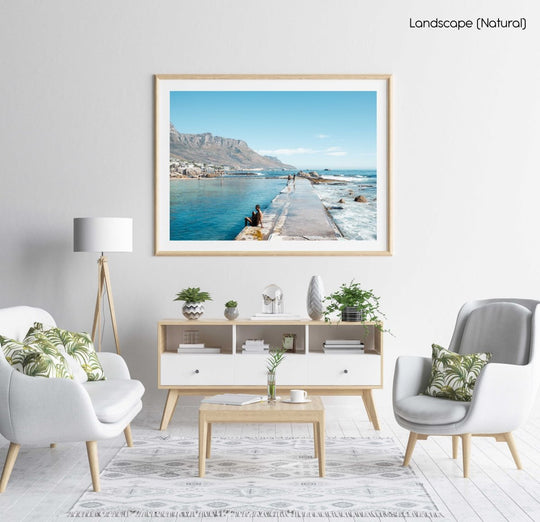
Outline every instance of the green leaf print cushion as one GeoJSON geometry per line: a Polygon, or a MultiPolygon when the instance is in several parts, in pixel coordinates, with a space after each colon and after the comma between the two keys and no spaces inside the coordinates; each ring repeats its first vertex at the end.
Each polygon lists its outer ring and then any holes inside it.
{"type": "Polygon", "coordinates": [[[444,398],[460,401],[471,401],[474,387],[481,370],[492,359],[492,353],[475,353],[462,355],[448,350],[436,344],[432,344],[432,367],[430,380],[424,394],[435,397],[444,398]]]}
{"type": "Polygon", "coordinates": [[[49,341],[45,339],[37,340],[39,339],[19,341],[0,336],[0,344],[4,353],[7,362],[18,371],[26,375],[40,377],[73,379],[73,375],[70,371],[66,360],[62,353],[49,341]]]}
{"type": "Polygon", "coordinates": [[[27,332],[27,338],[31,338],[34,336],[44,336],[60,350],[65,352],[70,359],[80,366],[86,377],[82,379],[76,378],[77,380],[92,381],[105,380],[104,372],[96,353],[94,347],[91,337],[86,333],[82,333],[72,332],[55,327],[44,330],[42,323],[34,323],[34,326],[27,332]]]}

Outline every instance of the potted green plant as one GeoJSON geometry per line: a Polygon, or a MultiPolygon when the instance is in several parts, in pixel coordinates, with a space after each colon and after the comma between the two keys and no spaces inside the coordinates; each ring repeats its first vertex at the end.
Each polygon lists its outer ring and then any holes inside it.
{"type": "Polygon", "coordinates": [[[232,320],[236,319],[238,317],[239,313],[238,308],[237,309],[238,303],[234,300],[230,300],[225,303],[225,307],[224,314],[227,319],[232,320]]]}
{"type": "Polygon", "coordinates": [[[267,360],[267,384],[268,400],[272,401],[276,401],[276,370],[283,360],[285,356],[286,350],[282,348],[275,350],[271,351],[267,360]]]}
{"type": "MultiPolygon", "coordinates": [[[[361,284],[353,281],[347,284],[342,284],[337,291],[324,298],[324,302],[328,303],[324,312],[325,321],[330,321],[331,317],[339,313],[342,321],[370,321],[380,323],[385,316],[380,307],[380,298],[374,294],[373,290],[366,290],[361,288],[361,284]]],[[[377,328],[382,329],[380,325],[377,328]]]]}
{"type": "Polygon", "coordinates": [[[178,293],[174,301],[184,301],[184,304],[182,308],[182,312],[187,319],[194,320],[202,316],[205,310],[203,303],[212,299],[209,293],[205,291],[201,291],[199,287],[190,287],[184,289],[178,293]]]}

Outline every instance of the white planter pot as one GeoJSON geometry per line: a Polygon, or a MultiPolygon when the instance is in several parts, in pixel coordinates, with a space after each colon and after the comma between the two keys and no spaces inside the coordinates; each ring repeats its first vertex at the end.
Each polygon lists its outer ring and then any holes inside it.
{"type": "Polygon", "coordinates": [[[195,320],[201,317],[205,310],[203,303],[186,302],[182,308],[183,315],[190,320],[195,320]]]}

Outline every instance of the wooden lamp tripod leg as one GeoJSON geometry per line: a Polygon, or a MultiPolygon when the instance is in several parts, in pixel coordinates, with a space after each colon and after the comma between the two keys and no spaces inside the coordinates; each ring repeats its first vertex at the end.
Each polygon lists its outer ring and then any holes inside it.
{"type": "Polygon", "coordinates": [[[113,301],[112,289],[111,285],[109,269],[106,257],[103,263],[103,268],[105,285],[108,299],[110,312],[111,316],[111,321],[115,342],[116,350],[117,354],[120,354],[119,342],[118,335],[114,304],[113,301]]]}
{"type": "Polygon", "coordinates": [[[95,343],[96,328],[98,331],[98,351],[101,351],[101,327],[100,323],[101,309],[101,303],[103,295],[104,286],[107,295],[111,317],[111,321],[117,354],[120,354],[118,333],[110,278],[110,274],[106,257],[102,255],[98,261],[98,288],[92,333],[92,338],[95,343]]]}
{"type": "Polygon", "coordinates": [[[98,342],[98,351],[101,351],[101,323],[100,319],[101,315],[101,305],[103,292],[104,278],[104,269],[103,271],[104,256],[101,256],[98,260],[98,288],[95,309],[92,331],[92,341],[96,344],[96,330],[97,328],[98,342]]]}

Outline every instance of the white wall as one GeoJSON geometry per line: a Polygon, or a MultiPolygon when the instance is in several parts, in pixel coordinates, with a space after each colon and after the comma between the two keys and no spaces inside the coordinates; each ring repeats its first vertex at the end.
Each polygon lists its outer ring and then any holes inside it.
{"type": "Polygon", "coordinates": [[[413,352],[429,354],[431,342],[448,343],[459,306],[470,298],[498,296],[540,297],[538,222],[540,181],[536,151],[540,142],[539,4],[532,1],[467,1],[324,0],[215,0],[17,1],[3,2],[0,24],[1,80],[0,84],[1,278],[0,307],[26,303],[47,308],[64,327],[90,329],[94,303],[96,256],[72,252],[72,218],[76,216],[133,216],[135,252],[109,255],[122,346],[132,371],[152,390],[156,383],[156,323],[159,318],[179,316],[181,307],[171,299],[184,286],[201,286],[215,296],[206,315],[220,317],[224,300],[237,297],[244,316],[260,310],[260,290],[272,281],[284,288],[288,312],[304,313],[307,284],[312,274],[321,274],[328,291],[353,278],[379,293],[394,337],[387,337],[387,385],[379,400],[388,400],[394,355],[413,352]],[[175,258],[153,257],[153,75],[157,73],[393,73],[395,81],[394,114],[394,216],[395,254],[391,257],[175,258]],[[466,32],[409,29],[408,18],[527,16],[527,31],[466,32]]]}

